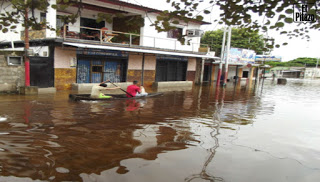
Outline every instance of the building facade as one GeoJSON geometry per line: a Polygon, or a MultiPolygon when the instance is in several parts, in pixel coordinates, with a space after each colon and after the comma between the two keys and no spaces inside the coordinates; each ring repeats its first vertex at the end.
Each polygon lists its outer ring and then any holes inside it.
{"type": "MultiPolygon", "coordinates": [[[[32,53],[30,57],[30,86],[47,87],[54,87],[58,90],[66,90],[71,89],[73,84],[94,84],[108,79],[114,82],[130,82],[136,79],[146,86],[151,86],[158,82],[202,82],[203,69],[205,60],[219,59],[206,52],[200,52],[200,36],[187,36],[188,43],[183,44],[177,39],[179,34],[186,34],[189,30],[200,31],[200,26],[208,23],[201,21],[191,20],[187,23],[180,22],[173,31],[159,33],[150,25],[154,22],[161,11],[117,0],[87,0],[83,1],[83,8],[81,15],[74,24],[65,24],[60,16],[73,14],[78,10],[73,6],[61,11],[49,7],[47,12],[34,11],[36,18],[40,21],[46,21],[48,25],[55,29],[30,30],[29,36],[32,53]],[[96,22],[99,13],[104,13],[112,16],[112,23],[105,21],[96,22]],[[135,21],[136,19],[143,20],[145,26],[138,26],[134,24],[129,26],[125,22],[135,21]],[[123,14],[120,18],[114,14],[123,14]]],[[[0,49],[7,51],[22,51],[24,46],[24,27],[19,23],[15,32],[0,33],[0,49]]],[[[3,11],[10,11],[10,2],[6,2],[3,11]]],[[[50,4],[56,4],[56,0],[49,0],[50,4]]]]}

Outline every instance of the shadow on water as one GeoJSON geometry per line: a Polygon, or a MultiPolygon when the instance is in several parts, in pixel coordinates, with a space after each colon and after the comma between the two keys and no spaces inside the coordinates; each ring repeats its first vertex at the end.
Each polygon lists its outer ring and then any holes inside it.
{"type": "Polygon", "coordinates": [[[196,181],[200,179],[211,181],[225,181],[223,175],[217,174],[210,166],[215,165],[214,159],[220,147],[218,140],[226,136],[219,135],[221,131],[225,132],[237,130],[238,126],[253,125],[256,120],[257,116],[270,115],[274,112],[275,101],[262,102],[263,95],[266,89],[272,88],[272,83],[266,88],[259,82],[239,82],[235,84],[231,83],[225,88],[212,86],[193,87],[192,90],[167,92],[162,96],[138,100],[124,100],[100,102],[93,101],[87,102],[72,102],[68,100],[68,92],[61,92],[36,96],[0,96],[0,117],[7,119],[0,122],[0,168],[1,180],[11,180],[15,179],[57,181],[103,181],[107,179],[111,181],[164,181],[196,181]],[[199,158],[193,158],[196,154],[199,158]]]}

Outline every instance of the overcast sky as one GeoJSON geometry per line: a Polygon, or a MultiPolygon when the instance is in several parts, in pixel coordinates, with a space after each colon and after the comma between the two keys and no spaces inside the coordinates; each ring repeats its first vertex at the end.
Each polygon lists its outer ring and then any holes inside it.
{"type": "MultiPolygon", "coordinates": [[[[290,43],[286,46],[282,46],[279,48],[275,48],[271,54],[281,56],[283,61],[289,61],[296,58],[301,57],[313,57],[320,58],[320,31],[310,31],[311,40],[308,42],[305,40],[301,40],[301,38],[289,39],[285,35],[280,35],[280,31],[268,31],[268,35],[275,38],[278,44],[279,43],[287,42],[290,43]]],[[[145,6],[161,10],[172,9],[170,4],[166,3],[166,0],[121,0],[128,2],[145,6]]],[[[215,30],[222,27],[212,21],[217,17],[218,17],[218,13],[213,13],[218,11],[218,9],[213,9],[211,15],[204,15],[204,21],[210,22],[213,24],[205,26],[201,26],[204,31],[215,30]]],[[[209,5],[203,4],[198,9],[200,10],[205,8],[209,5]]],[[[294,28],[295,24],[289,28],[294,28]]],[[[232,47],[232,41],[231,44],[232,47]]]]}

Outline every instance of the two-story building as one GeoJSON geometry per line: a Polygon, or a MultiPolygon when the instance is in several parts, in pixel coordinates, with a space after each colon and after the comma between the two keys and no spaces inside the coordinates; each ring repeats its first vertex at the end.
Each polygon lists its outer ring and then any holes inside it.
{"type": "MultiPolygon", "coordinates": [[[[161,11],[154,9],[117,0],[82,0],[83,6],[81,15],[74,24],[65,24],[60,16],[76,14],[77,7],[69,7],[64,10],[57,10],[49,7],[47,12],[34,11],[36,18],[40,21],[46,21],[49,26],[55,29],[31,30],[29,32],[31,54],[30,59],[30,80],[31,86],[46,87],[54,87],[58,90],[67,90],[73,88],[80,88],[79,85],[91,85],[108,79],[114,82],[131,82],[136,79],[146,86],[159,85],[158,83],[169,82],[163,85],[177,86],[181,83],[200,83],[203,79],[204,61],[219,59],[208,52],[200,52],[200,41],[201,35],[200,26],[208,23],[203,21],[191,20],[187,23],[180,21],[175,30],[158,33],[152,25],[161,11]],[[99,13],[110,14],[113,21],[96,21],[99,13]],[[187,39],[189,43],[182,44],[177,38],[179,34],[188,34],[187,39]],[[142,20],[144,25],[132,23],[137,19],[142,20]],[[123,16],[114,16],[119,13],[123,16]]],[[[23,51],[24,41],[24,27],[19,23],[15,31],[0,34],[0,49],[12,51],[0,56],[0,69],[10,69],[14,67],[24,68],[23,61],[19,59],[17,51],[23,51]]],[[[11,86],[5,88],[14,90],[17,86],[22,86],[24,78],[19,76],[15,79],[4,80],[0,72],[0,86],[6,84],[11,86]]],[[[2,6],[3,11],[10,11],[10,2],[5,2],[7,6],[2,6]]],[[[49,0],[50,4],[55,4],[57,0],[49,0]]],[[[22,76],[23,69],[17,69],[22,76]]]]}

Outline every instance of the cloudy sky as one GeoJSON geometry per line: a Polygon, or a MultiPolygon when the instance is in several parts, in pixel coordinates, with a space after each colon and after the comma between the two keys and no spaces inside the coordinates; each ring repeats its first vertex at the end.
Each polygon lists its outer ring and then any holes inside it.
{"type": "MultiPolygon", "coordinates": [[[[301,38],[289,39],[286,36],[280,35],[280,30],[279,32],[275,31],[268,31],[268,35],[275,38],[277,42],[283,44],[281,43],[286,42],[289,44],[286,46],[282,46],[279,48],[275,48],[272,53],[273,55],[282,56],[282,61],[289,61],[296,58],[301,57],[313,57],[320,58],[320,31],[310,31],[311,40],[308,42],[305,40],[301,40],[301,38]]],[[[166,3],[166,0],[121,0],[128,2],[162,10],[170,9],[171,8],[170,4],[166,3]]],[[[218,9],[212,9],[211,15],[204,15],[204,21],[211,22],[213,23],[211,25],[203,26],[202,29],[206,31],[221,28],[221,27],[212,21],[217,17],[218,17],[218,13],[213,13],[218,11],[218,9]]],[[[204,4],[198,8],[203,9],[209,6],[204,4]]],[[[293,28],[297,25],[293,25],[289,28],[293,28]]],[[[232,41],[231,44],[232,47],[232,41]]]]}

